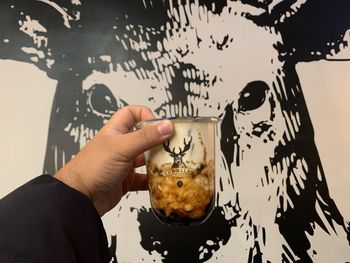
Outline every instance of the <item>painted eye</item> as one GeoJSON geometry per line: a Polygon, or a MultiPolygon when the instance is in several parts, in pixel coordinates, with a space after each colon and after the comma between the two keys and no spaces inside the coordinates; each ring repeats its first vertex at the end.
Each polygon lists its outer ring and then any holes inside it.
{"type": "Polygon", "coordinates": [[[117,109],[117,102],[115,98],[109,88],[103,84],[94,84],[87,92],[87,102],[88,106],[93,113],[99,116],[104,117],[110,117],[117,109]]]}
{"type": "Polygon", "coordinates": [[[266,99],[266,95],[267,91],[269,88],[267,84],[265,82],[261,81],[254,81],[249,83],[248,83],[241,93],[238,102],[238,110],[241,112],[250,111],[254,110],[258,108],[263,104],[266,99]]]}

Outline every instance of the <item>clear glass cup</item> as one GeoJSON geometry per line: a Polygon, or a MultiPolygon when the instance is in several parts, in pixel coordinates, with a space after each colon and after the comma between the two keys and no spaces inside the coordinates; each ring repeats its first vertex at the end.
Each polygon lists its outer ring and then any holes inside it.
{"type": "MultiPolygon", "coordinates": [[[[209,216],[213,209],[215,202],[215,132],[218,119],[214,117],[200,117],[190,118],[185,117],[181,118],[168,118],[173,122],[175,129],[175,134],[171,139],[147,152],[145,157],[151,206],[154,213],[159,220],[167,225],[182,226],[186,226],[197,225],[204,222],[209,216]]],[[[137,128],[141,128],[160,119],[154,119],[141,122],[137,124],[137,128]]]]}

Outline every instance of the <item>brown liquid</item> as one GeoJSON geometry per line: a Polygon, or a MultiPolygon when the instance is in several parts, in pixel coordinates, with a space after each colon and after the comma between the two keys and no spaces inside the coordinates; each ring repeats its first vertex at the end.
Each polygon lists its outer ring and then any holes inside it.
{"type": "Polygon", "coordinates": [[[214,205],[215,180],[214,175],[215,173],[213,160],[205,164],[201,164],[197,170],[192,170],[185,168],[179,168],[163,167],[160,169],[156,166],[148,163],[147,167],[149,179],[150,199],[153,209],[157,217],[164,223],[175,225],[190,225],[202,222],[210,213],[214,205]]]}

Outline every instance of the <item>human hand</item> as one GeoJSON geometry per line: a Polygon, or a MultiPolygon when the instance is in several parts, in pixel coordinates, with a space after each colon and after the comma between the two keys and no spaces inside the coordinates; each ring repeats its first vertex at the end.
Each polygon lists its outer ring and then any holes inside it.
{"type": "Polygon", "coordinates": [[[128,106],[115,113],[96,135],[76,156],[53,176],[62,181],[71,187],[76,189],[89,197],[92,202],[101,216],[116,206],[124,194],[129,191],[143,190],[147,189],[147,176],[144,174],[136,173],[135,168],[145,164],[143,153],[155,146],[163,142],[172,136],[174,129],[172,123],[166,120],[147,125],[138,131],[133,131],[134,125],[140,121],[155,118],[150,110],[142,106],[128,106]]]}

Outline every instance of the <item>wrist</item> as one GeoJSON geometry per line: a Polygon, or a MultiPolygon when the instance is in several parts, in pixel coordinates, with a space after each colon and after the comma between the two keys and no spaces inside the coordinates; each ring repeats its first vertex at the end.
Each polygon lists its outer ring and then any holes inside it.
{"type": "Polygon", "coordinates": [[[53,177],[59,180],[68,186],[80,192],[85,195],[92,201],[92,197],[85,184],[81,179],[80,175],[76,173],[73,172],[70,168],[68,164],[67,165],[61,168],[53,177]]]}
{"type": "Polygon", "coordinates": [[[68,163],[67,165],[60,169],[54,176],[57,180],[59,180],[68,186],[80,192],[86,196],[88,197],[88,198],[94,206],[100,216],[101,216],[109,210],[105,207],[104,203],[98,200],[98,198],[94,198],[85,182],[82,179],[79,173],[74,172],[69,165],[68,163]]]}

